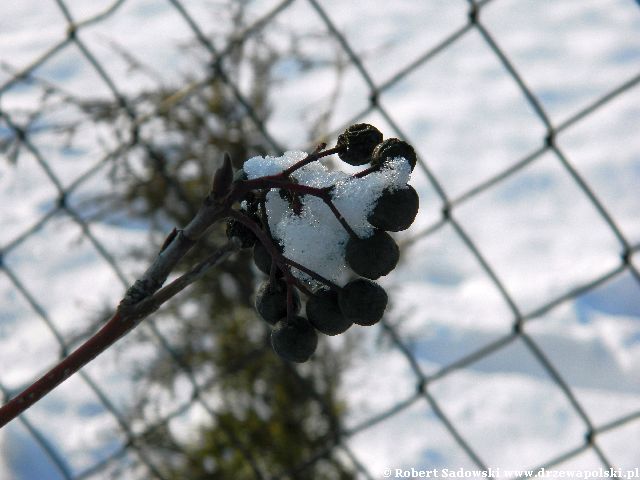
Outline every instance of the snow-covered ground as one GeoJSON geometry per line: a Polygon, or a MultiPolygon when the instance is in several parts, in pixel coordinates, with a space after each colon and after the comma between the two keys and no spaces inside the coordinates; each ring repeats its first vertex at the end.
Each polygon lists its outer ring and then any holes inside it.
{"type": "MultiPolygon", "coordinates": [[[[393,77],[467,23],[468,1],[386,1],[353,2],[317,0],[354,51],[375,84],[383,87],[378,101],[389,118],[376,109],[358,118],[376,125],[388,136],[405,133],[454,205],[452,216],[486,261],[521,315],[526,316],[553,300],[620,267],[623,245],[555,152],[547,150],[512,175],[476,195],[473,189],[544,146],[545,126],[478,28],[471,28],[444,49],[397,80],[393,77]]],[[[525,341],[518,337],[476,362],[440,377],[440,369],[511,333],[515,313],[455,227],[448,224],[413,242],[403,255],[404,263],[382,282],[392,291],[393,308],[387,320],[425,375],[437,375],[426,391],[487,467],[526,468],[542,464],[583,445],[588,426],[525,341]]],[[[640,6],[634,0],[493,0],[482,8],[478,19],[512,63],[556,127],[640,73],[640,6]]],[[[37,309],[66,337],[84,329],[123,293],[123,282],[69,216],[59,214],[3,256],[10,273],[0,269],[0,385],[16,390],[57,360],[60,347],[37,309]],[[17,281],[30,297],[16,289],[17,281]]],[[[640,285],[627,268],[595,288],[543,311],[525,324],[524,331],[564,379],[595,429],[640,410],[640,285]]],[[[557,134],[556,144],[632,246],[640,246],[640,187],[640,86],[636,85],[557,134]]],[[[81,30],[79,35],[123,93],[154,84],[142,74],[131,73],[112,43],[138,55],[167,85],[202,68],[179,48],[195,36],[170,2],[155,0],[125,0],[111,16],[81,30]]],[[[392,416],[349,437],[346,443],[376,479],[387,469],[472,468],[473,463],[426,400],[420,397],[392,416]]],[[[70,472],[78,473],[116,450],[126,440],[83,378],[74,376],[24,416],[43,433],[70,472]]],[[[65,38],[66,21],[55,1],[6,2],[0,20],[0,108],[20,120],[20,109],[37,104],[37,89],[23,82],[4,88],[11,76],[65,38]]],[[[381,326],[354,331],[365,352],[346,373],[344,388],[350,402],[349,429],[415,395],[417,379],[407,358],[381,326]]],[[[324,109],[337,83],[333,69],[302,70],[294,62],[281,62],[268,131],[280,143],[290,149],[306,148],[309,112],[324,109]]],[[[4,249],[56,206],[58,191],[34,155],[23,149],[15,166],[0,158],[0,249],[4,249]]],[[[0,479],[63,478],[22,422],[15,421],[0,432],[0,479]]],[[[64,189],[96,164],[99,143],[113,140],[80,130],[81,148],[65,149],[53,133],[30,136],[64,189]]],[[[109,95],[108,87],[73,43],[61,49],[34,71],[40,77],[80,96],[109,95]]],[[[128,380],[118,365],[143,361],[144,355],[125,338],[118,359],[108,351],[85,369],[117,406],[127,405],[128,380]]],[[[596,444],[615,468],[630,469],[640,466],[640,417],[596,436],[596,444]]],[[[95,223],[89,228],[124,270],[120,275],[129,280],[138,269],[126,256],[131,247],[145,243],[146,225],[95,223]]],[[[264,27],[264,42],[285,43],[287,29],[312,34],[327,28],[313,1],[297,0],[264,27]]],[[[336,129],[367,109],[371,90],[353,64],[344,70],[329,126],[336,129]]],[[[414,227],[399,238],[413,237],[437,223],[444,203],[420,166],[411,181],[421,194],[421,210],[414,227]]],[[[216,1],[190,0],[184,7],[216,41],[229,28],[225,14],[216,1]]],[[[298,48],[328,62],[347,57],[335,39],[308,35],[298,48]]],[[[109,188],[102,170],[69,195],[72,208],[97,190],[109,188]]],[[[66,1],[77,22],[111,6],[111,1],[66,1]]],[[[591,448],[556,468],[589,469],[604,466],[591,448]]],[[[249,2],[249,13],[257,19],[279,3],[272,0],[249,2]]],[[[55,122],[56,115],[81,117],[82,112],[54,111],[44,121],[55,122]]],[[[8,134],[7,124],[0,118],[0,140],[8,134]]],[[[630,261],[640,269],[639,252],[630,261]]]]}

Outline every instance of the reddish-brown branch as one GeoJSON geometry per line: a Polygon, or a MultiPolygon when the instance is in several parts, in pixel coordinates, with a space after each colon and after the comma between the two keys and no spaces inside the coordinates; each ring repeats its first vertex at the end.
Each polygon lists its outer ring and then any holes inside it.
{"type": "Polygon", "coordinates": [[[302,160],[296,163],[283,171],[280,175],[287,177],[292,173],[306,165],[315,161],[321,158],[331,155],[335,153],[339,153],[342,147],[335,147],[327,150],[323,150],[327,145],[323,143],[318,146],[314,151],[302,160]]]}
{"type": "Polygon", "coordinates": [[[239,247],[236,243],[231,242],[217,251],[183,275],[176,279],[147,298],[134,305],[121,303],[115,313],[103,327],[79,347],[27,388],[0,408],[0,428],[19,415],[54,389],[72,375],[99,355],[134,328],[145,318],[160,307],[165,302],[201,277],[207,270],[221,262],[230,253],[239,247]]]}
{"type": "Polygon", "coordinates": [[[42,398],[111,345],[130,330],[130,322],[118,311],[98,332],[34,383],[0,408],[0,428],[16,417],[42,398]]]}
{"type": "Polygon", "coordinates": [[[322,283],[336,291],[340,290],[340,287],[334,283],[310,269],[290,259],[283,257],[286,264],[306,274],[313,279],[320,283],[322,283]]]}
{"type": "Polygon", "coordinates": [[[369,174],[380,170],[379,166],[371,166],[353,175],[354,178],[362,178],[368,175],[369,174]]]}
{"type": "Polygon", "coordinates": [[[287,320],[292,321],[296,313],[295,311],[294,296],[294,288],[291,283],[287,283],[286,288],[286,302],[287,320]]]}

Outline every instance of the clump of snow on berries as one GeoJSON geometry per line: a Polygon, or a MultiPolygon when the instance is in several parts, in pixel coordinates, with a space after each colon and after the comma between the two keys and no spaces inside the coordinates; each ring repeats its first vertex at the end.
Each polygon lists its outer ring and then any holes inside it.
{"type": "MultiPolygon", "coordinates": [[[[348,235],[329,209],[321,200],[315,197],[305,198],[301,215],[297,216],[291,211],[286,212],[276,223],[272,230],[274,237],[278,238],[284,249],[284,256],[299,263],[337,284],[342,285],[347,279],[345,275],[347,268],[344,257],[344,250],[348,235]]],[[[313,284],[306,275],[301,275],[295,271],[291,273],[301,279],[313,284]]]]}
{"type": "MultiPolygon", "coordinates": [[[[277,190],[273,189],[266,196],[265,206],[272,235],[282,245],[284,256],[304,266],[340,286],[345,285],[352,276],[352,272],[345,262],[345,247],[349,236],[332,211],[322,199],[311,195],[305,195],[300,198],[303,208],[299,215],[295,213],[286,200],[282,199],[277,190]]],[[[366,219],[385,189],[392,191],[407,185],[411,174],[411,165],[403,158],[389,159],[380,170],[372,172],[360,179],[340,171],[330,170],[319,161],[312,162],[295,171],[291,176],[300,184],[318,188],[334,186],[331,192],[332,202],[356,234],[362,238],[368,237],[375,231],[366,219]]],[[[254,157],[246,161],[243,167],[249,180],[277,174],[308,156],[305,152],[290,151],[279,157],[254,157]]],[[[314,287],[325,287],[294,267],[291,273],[314,287]]]]}

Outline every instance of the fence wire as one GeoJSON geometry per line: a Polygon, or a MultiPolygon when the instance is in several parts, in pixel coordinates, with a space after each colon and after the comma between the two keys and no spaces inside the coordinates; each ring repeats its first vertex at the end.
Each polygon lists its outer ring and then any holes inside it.
{"type": "MultiPolygon", "coordinates": [[[[387,92],[408,76],[475,32],[495,56],[536,116],[544,131],[539,146],[519,159],[513,159],[507,168],[453,196],[449,194],[423,154],[418,150],[419,167],[440,199],[440,219],[406,241],[402,248],[411,249],[416,242],[433,235],[449,226],[477,262],[510,310],[512,328],[502,336],[431,373],[425,373],[408,344],[392,323],[383,319],[382,329],[405,358],[414,373],[415,391],[405,399],[347,429],[340,430],[333,445],[284,472],[262,472],[253,449],[227,431],[229,445],[241,453],[257,479],[293,478],[335,448],[349,458],[362,478],[379,478],[379,472],[371,472],[350,448],[348,440],[382,422],[387,421],[420,402],[426,402],[451,436],[476,466],[486,470],[490,465],[466,438],[464,426],[452,421],[432,393],[432,386],[456,371],[467,367],[520,340],[566,398],[583,423],[583,444],[568,451],[562,451],[538,465],[537,469],[550,468],[588,451],[595,454],[605,469],[616,467],[600,446],[599,436],[640,420],[640,409],[603,424],[594,423],[569,384],[527,329],[527,325],[559,306],[627,273],[640,283],[640,273],[631,260],[640,246],[629,241],[597,193],[580,173],[569,156],[559,145],[558,139],[580,122],[638,86],[640,71],[562,121],[554,123],[540,100],[482,18],[483,9],[501,0],[468,1],[465,22],[434,46],[417,54],[415,60],[406,65],[396,65],[396,70],[386,81],[376,82],[365,65],[320,0],[289,0],[278,3],[230,44],[217,48],[181,0],[168,0],[209,56],[210,76],[190,88],[195,92],[211,78],[222,80],[275,152],[284,150],[254,110],[252,104],[225,69],[225,59],[235,47],[267,26],[296,3],[306,2],[317,14],[324,27],[337,41],[350,64],[367,86],[367,106],[343,124],[348,125],[377,112],[391,125],[393,135],[412,140],[399,125],[393,108],[382,106],[387,92]],[[569,175],[617,240],[619,248],[619,262],[610,270],[564,292],[529,311],[523,309],[508,291],[499,275],[457,216],[457,209],[547,155],[551,154],[559,166],[569,175]]],[[[130,281],[92,226],[68,200],[74,192],[104,170],[112,159],[131,148],[139,146],[162,165],[154,146],[139,136],[138,128],[146,119],[134,109],[109,73],[109,65],[103,65],[83,38],[83,30],[118,13],[127,0],[115,1],[101,13],[81,21],[75,20],[65,0],[55,0],[67,23],[66,36],[0,85],[0,99],[18,85],[31,82],[33,73],[66,49],[77,48],[113,96],[113,101],[130,121],[131,136],[66,187],[52,167],[52,163],[31,138],[35,134],[8,109],[0,108],[0,117],[13,138],[32,154],[56,192],[55,207],[46,212],[28,228],[0,247],[0,272],[52,333],[59,346],[59,358],[63,358],[77,339],[65,338],[31,288],[6,261],[14,251],[55,218],[64,217],[74,223],[126,288],[130,281]]],[[[18,419],[54,465],[61,477],[72,480],[99,478],[109,468],[133,452],[154,478],[164,478],[161,470],[145,451],[142,439],[198,403],[214,421],[218,413],[206,398],[207,385],[199,384],[189,367],[151,319],[143,326],[156,338],[158,347],[165,350],[185,374],[193,391],[191,398],[154,424],[146,425],[144,431],[133,432],[126,418],[99,380],[84,370],[78,374],[116,421],[124,437],[121,447],[80,473],[72,472],[63,456],[47,438],[47,433],[30,421],[28,413],[18,419]]],[[[19,390],[8,389],[0,379],[0,391],[4,402],[19,390]]]]}

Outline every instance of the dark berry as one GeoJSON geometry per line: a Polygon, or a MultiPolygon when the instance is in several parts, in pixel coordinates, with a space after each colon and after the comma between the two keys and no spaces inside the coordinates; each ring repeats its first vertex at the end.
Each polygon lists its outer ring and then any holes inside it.
{"type": "Polygon", "coordinates": [[[384,289],[376,283],[366,279],[360,278],[348,283],[340,292],[338,297],[340,308],[344,316],[359,325],[368,326],[375,324],[382,318],[387,304],[388,298],[384,289]]]}
{"type": "Polygon", "coordinates": [[[304,317],[298,316],[294,316],[291,320],[284,318],[275,326],[271,333],[271,343],[274,350],[280,357],[286,360],[299,363],[307,361],[316,350],[318,340],[316,332],[309,322],[304,317]]]}
{"type": "Polygon", "coordinates": [[[319,331],[324,334],[333,336],[344,332],[352,325],[352,321],[344,317],[338,303],[338,296],[336,292],[329,290],[322,290],[308,299],[306,306],[306,313],[310,323],[319,331]]]}
{"type": "MultiPolygon", "coordinates": [[[[282,318],[287,316],[287,287],[285,282],[281,280],[272,283],[268,280],[261,283],[256,293],[255,308],[264,320],[273,325],[282,318]]],[[[293,300],[294,314],[298,312],[300,307],[300,299],[295,289],[292,290],[293,300]]]]}
{"type": "Polygon", "coordinates": [[[382,133],[372,125],[362,123],[349,126],[338,138],[337,146],[342,148],[338,154],[341,159],[347,163],[356,166],[362,165],[368,163],[376,146],[382,141],[383,137],[382,133]]]}
{"type": "Polygon", "coordinates": [[[399,258],[399,248],[391,236],[387,233],[381,230],[376,229],[370,237],[361,239],[352,237],[347,242],[345,255],[345,259],[350,268],[356,273],[361,276],[374,280],[389,273],[397,265],[399,258]]]}
{"type": "Polygon", "coordinates": [[[395,232],[407,229],[414,221],[419,208],[419,198],[417,193],[414,188],[408,185],[404,188],[392,191],[386,190],[378,199],[374,208],[370,213],[367,218],[370,224],[382,230],[395,232]]]}
{"type": "Polygon", "coordinates": [[[373,166],[382,166],[386,160],[400,157],[405,158],[410,164],[413,171],[417,161],[416,153],[412,146],[405,142],[396,138],[390,138],[377,145],[373,153],[371,162],[373,166]]]}
{"type": "Polygon", "coordinates": [[[229,239],[234,238],[234,237],[239,239],[241,243],[241,248],[249,248],[255,245],[257,238],[253,232],[246,226],[240,222],[232,218],[229,218],[226,223],[226,234],[229,239]]]}

